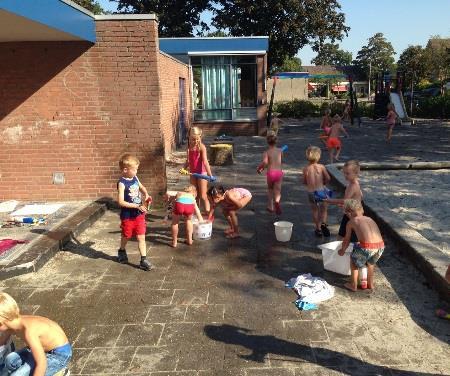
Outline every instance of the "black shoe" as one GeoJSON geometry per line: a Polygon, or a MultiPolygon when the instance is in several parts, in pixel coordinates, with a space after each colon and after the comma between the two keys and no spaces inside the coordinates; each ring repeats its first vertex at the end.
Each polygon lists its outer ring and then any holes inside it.
{"type": "Polygon", "coordinates": [[[321,230],[319,229],[315,229],[315,231],[314,231],[316,236],[318,237],[322,237],[323,235],[321,230]]]}
{"type": "Polygon", "coordinates": [[[118,262],[123,264],[128,263],[128,259],[126,251],[124,250],[119,249],[118,252],[117,260],[118,262]]]}
{"type": "Polygon", "coordinates": [[[140,261],[140,266],[139,264],[140,269],[147,271],[151,270],[153,267],[153,265],[146,259],[140,261]]]}
{"type": "Polygon", "coordinates": [[[321,226],[321,230],[324,236],[326,237],[330,237],[330,232],[326,224],[324,223],[322,223],[321,226]]]}

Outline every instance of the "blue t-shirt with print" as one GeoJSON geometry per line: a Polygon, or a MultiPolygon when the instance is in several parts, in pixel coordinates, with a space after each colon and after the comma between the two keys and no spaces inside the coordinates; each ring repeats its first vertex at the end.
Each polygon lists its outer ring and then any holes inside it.
{"type": "MultiPolygon", "coordinates": [[[[132,179],[128,179],[123,177],[121,177],[117,184],[121,183],[125,186],[124,193],[124,201],[130,203],[138,204],[142,204],[142,200],[141,195],[139,188],[139,180],[135,175],[132,179]]],[[[135,218],[143,213],[137,208],[129,208],[121,207],[120,219],[126,219],[135,218]]]]}

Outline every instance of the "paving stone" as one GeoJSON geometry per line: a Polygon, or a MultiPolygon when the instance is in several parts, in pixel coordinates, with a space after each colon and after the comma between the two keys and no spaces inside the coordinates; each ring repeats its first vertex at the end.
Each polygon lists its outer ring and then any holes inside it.
{"type": "Polygon", "coordinates": [[[118,339],[117,338],[116,346],[156,346],[158,343],[164,328],[163,324],[140,324],[138,325],[125,325],[118,339]]]}
{"type": "Polygon", "coordinates": [[[145,321],[147,323],[166,323],[171,322],[184,321],[185,316],[188,306],[166,305],[159,305],[157,306],[150,306],[145,321]]]}
{"type": "Polygon", "coordinates": [[[177,354],[171,348],[163,346],[164,347],[137,347],[136,353],[128,370],[131,374],[136,373],[160,371],[175,371],[177,363],[177,354]]]}
{"type": "Polygon", "coordinates": [[[134,355],[136,351],[136,347],[122,347],[120,348],[95,348],[95,350],[91,352],[82,370],[82,374],[95,374],[102,373],[106,374],[110,373],[123,374],[128,371],[134,355]]]}
{"type": "Polygon", "coordinates": [[[80,333],[76,339],[74,343],[74,347],[81,348],[108,347],[113,347],[115,346],[119,336],[125,326],[119,325],[114,326],[110,325],[91,325],[82,328],[80,333]]]}

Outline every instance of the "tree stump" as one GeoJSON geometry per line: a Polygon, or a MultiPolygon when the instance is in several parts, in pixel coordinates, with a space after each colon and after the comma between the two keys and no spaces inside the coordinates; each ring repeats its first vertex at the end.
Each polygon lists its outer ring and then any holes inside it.
{"type": "Polygon", "coordinates": [[[216,166],[230,165],[233,164],[233,144],[218,143],[220,144],[214,144],[209,146],[208,151],[208,159],[210,164],[216,166]]]}

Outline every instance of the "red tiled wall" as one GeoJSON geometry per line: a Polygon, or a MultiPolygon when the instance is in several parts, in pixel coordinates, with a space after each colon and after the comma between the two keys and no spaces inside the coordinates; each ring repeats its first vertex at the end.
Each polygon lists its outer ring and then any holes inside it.
{"type": "Polygon", "coordinates": [[[188,129],[191,123],[192,112],[191,95],[191,89],[189,71],[189,67],[168,55],[161,53],[159,55],[159,64],[161,95],[161,129],[163,134],[166,156],[168,156],[172,150],[176,149],[176,141],[178,125],[178,121],[180,116],[179,96],[180,84],[180,78],[184,78],[185,106],[185,124],[188,129]]]}
{"type": "Polygon", "coordinates": [[[120,155],[126,152],[134,153],[141,161],[139,176],[144,185],[153,193],[164,190],[166,185],[164,151],[160,127],[160,89],[158,79],[158,66],[157,23],[151,20],[139,21],[122,20],[118,21],[96,21],[97,43],[93,45],[85,42],[42,42],[0,43],[0,200],[10,199],[29,200],[65,200],[88,199],[116,195],[116,182],[119,176],[118,163],[120,155]],[[66,184],[60,185],[52,184],[52,172],[64,172],[66,184]]]}

